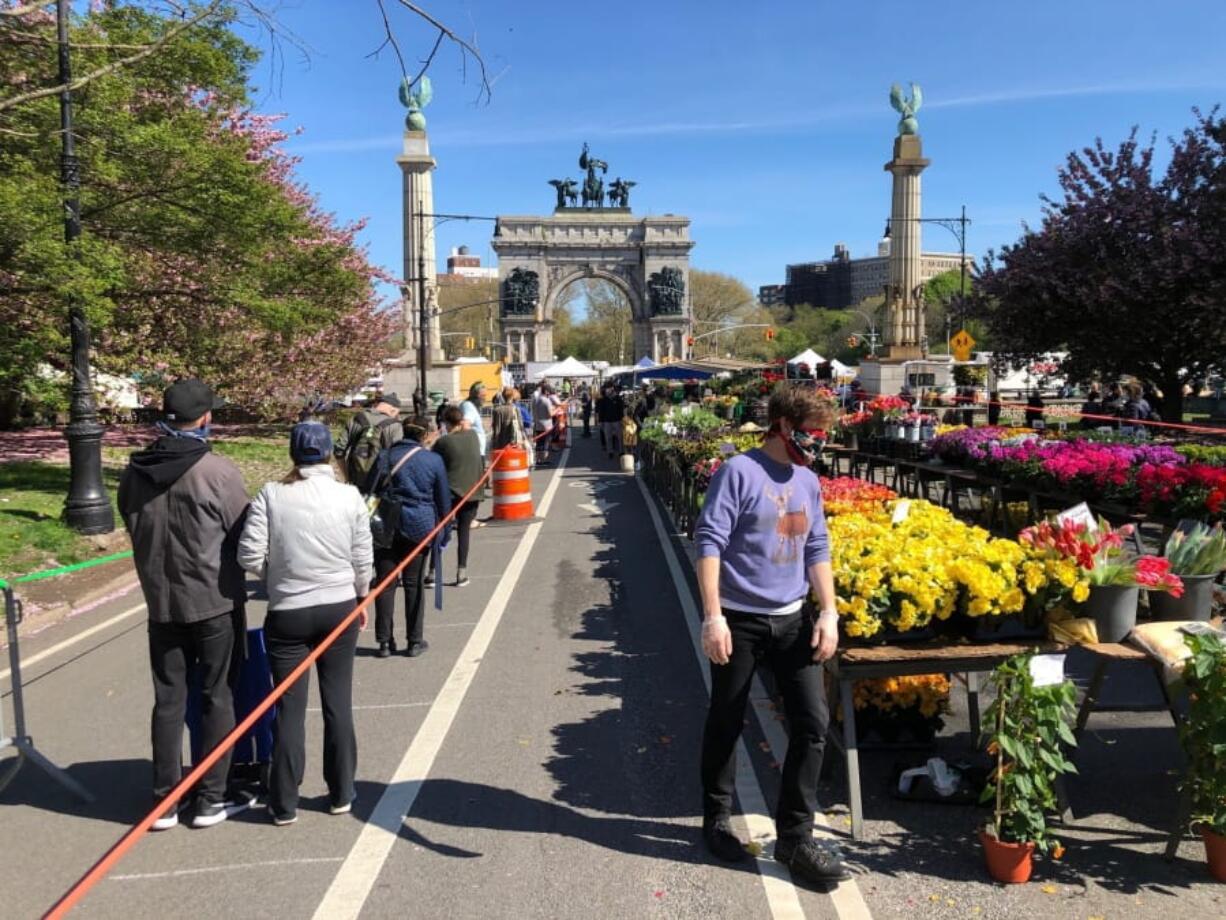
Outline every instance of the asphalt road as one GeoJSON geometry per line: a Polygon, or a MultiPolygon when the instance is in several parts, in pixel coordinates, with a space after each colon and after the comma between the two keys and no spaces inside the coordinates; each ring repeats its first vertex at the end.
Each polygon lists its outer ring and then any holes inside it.
{"type": "MultiPolygon", "coordinates": [[[[620,473],[592,442],[576,437],[564,466],[532,474],[539,522],[489,526],[473,533],[472,586],[447,589],[443,611],[428,611],[429,652],[421,658],[375,659],[371,631],[361,638],[355,676],[359,799],[351,816],[328,816],[318,757],[321,725],[317,708],[308,717],[308,767],[298,824],[276,829],[258,808],[214,828],[149,834],[86,898],[73,915],[104,918],[591,917],[1009,918],[1036,915],[1064,918],[1226,917],[1225,887],[1208,882],[1199,842],[1187,837],[1173,864],[1159,856],[1174,812],[1179,753],[1168,718],[1154,713],[1096,715],[1076,757],[1083,773],[1069,784],[1078,822],[1063,833],[1070,852],[1062,864],[1042,863],[1033,884],[1006,888],[987,881],[973,833],[983,814],[973,808],[899,802],[888,791],[895,764],[921,763],[931,751],[865,751],[862,758],[867,840],[850,843],[843,776],[837,762],[822,788],[824,827],[846,843],[857,880],[829,894],[797,887],[770,857],[772,804],[786,741],[769,697],[759,687],[746,729],[738,791],[742,829],[764,848],[764,858],[733,867],[711,863],[699,845],[698,745],[706,701],[705,669],[698,658],[687,544],[669,532],[635,477],[620,473]]],[[[99,796],[94,805],[81,804],[28,765],[0,796],[0,917],[37,917],[149,808],[148,714],[152,699],[139,595],[130,595],[23,640],[28,728],[41,750],[99,796]]],[[[1108,680],[1109,699],[1156,700],[1148,670],[1127,669],[1108,680]]],[[[962,699],[958,693],[937,751],[956,761],[970,748],[962,699]]],[[[1071,657],[1072,672],[1084,681],[1086,661],[1071,657]]],[[[11,699],[4,694],[6,728],[11,728],[11,699]]]]}
{"type": "MultiPolygon", "coordinates": [[[[577,438],[564,467],[533,473],[533,498],[550,503],[538,524],[495,524],[474,532],[470,587],[447,589],[444,610],[428,612],[429,653],[419,658],[373,658],[373,634],[363,634],[354,678],[359,746],[358,801],[352,816],[328,816],[318,758],[321,725],[317,711],[309,715],[308,768],[298,824],[275,829],[261,808],[207,830],[176,829],[146,837],[83,902],[77,916],[479,917],[658,916],[697,917],[837,916],[827,894],[794,889],[776,864],[764,856],[766,883],[752,860],[735,868],[712,864],[699,846],[697,758],[706,691],[692,636],[642,493],[632,476],[617,472],[592,442],[577,438]]],[[[0,889],[5,917],[33,917],[48,907],[149,806],[148,711],[151,704],[143,610],[72,644],[73,636],[137,605],[140,596],[131,596],[25,641],[23,657],[37,660],[25,673],[28,728],[42,750],[100,797],[92,806],[79,803],[28,765],[0,797],[0,889]]],[[[764,736],[750,731],[746,746],[756,762],[744,788],[771,783],[773,753],[761,750],[764,736]]],[[[262,603],[252,603],[252,621],[262,617],[262,603]]]]}

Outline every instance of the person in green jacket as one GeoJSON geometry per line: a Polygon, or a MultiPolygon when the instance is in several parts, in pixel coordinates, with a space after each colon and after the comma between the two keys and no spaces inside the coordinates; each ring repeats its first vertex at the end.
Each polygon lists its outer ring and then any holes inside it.
{"type": "MultiPolygon", "coordinates": [[[[481,497],[480,489],[465,501],[464,497],[479,481],[483,472],[483,460],[479,439],[471,424],[459,407],[451,406],[444,411],[443,417],[448,433],[437,440],[433,449],[444,461],[453,502],[458,508],[455,519],[457,533],[458,565],[455,586],[467,586],[470,582],[467,571],[471,528],[477,515],[481,497]]],[[[441,560],[432,556],[430,571],[426,578],[426,586],[435,584],[435,568],[441,569],[441,560]]]]}

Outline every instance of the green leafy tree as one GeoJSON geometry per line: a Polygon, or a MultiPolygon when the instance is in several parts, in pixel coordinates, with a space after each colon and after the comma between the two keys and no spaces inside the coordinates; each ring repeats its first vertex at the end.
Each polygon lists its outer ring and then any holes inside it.
{"type": "Polygon", "coordinates": [[[441,284],[438,289],[440,331],[444,334],[443,345],[448,354],[472,354],[489,348],[491,357],[503,358],[502,350],[490,347],[489,343],[497,341],[497,329],[499,285],[496,279],[481,279],[459,283],[441,284]],[[465,340],[473,339],[473,348],[468,350],[465,340]]]}
{"type": "MultiPolygon", "coordinates": [[[[0,158],[0,326],[0,402],[14,403],[42,362],[63,370],[68,358],[64,305],[70,297],[83,306],[94,330],[98,369],[137,376],[150,395],[175,376],[197,375],[213,381],[231,401],[265,415],[290,415],[307,395],[345,392],[361,381],[385,353],[395,322],[381,310],[374,283],[395,280],[374,268],[354,240],[362,225],[338,225],[294,177],[294,161],[281,150],[277,118],[249,112],[248,76],[259,55],[217,17],[178,31],[177,20],[133,5],[105,4],[76,19],[73,28],[76,68],[95,76],[74,102],[81,172],[82,239],[68,251],[62,240],[62,205],[54,142],[58,129],[57,101],[46,93],[5,110],[0,158]],[[159,52],[108,72],[116,47],[153,47],[159,52]]],[[[39,16],[7,19],[0,34],[0,98],[13,99],[26,86],[55,85],[54,22],[39,16]]]]}

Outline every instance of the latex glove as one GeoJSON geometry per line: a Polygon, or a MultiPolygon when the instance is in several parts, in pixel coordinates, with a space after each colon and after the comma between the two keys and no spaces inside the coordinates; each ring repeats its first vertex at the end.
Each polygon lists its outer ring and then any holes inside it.
{"type": "Polygon", "coordinates": [[[838,615],[835,610],[821,612],[813,629],[811,639],[811,646],[814,650],[812,658],[817,662],[822,662],[831,658],[837,650],[838,640],[838,615]]]}
{"type": "Polygon", "coordinates": [[[724,615],[716,615],[705,619],[702,626],[701,639],[703,651],[712,662],[718,665],[728,664],[732,651],[732,637],[724,615]]]}

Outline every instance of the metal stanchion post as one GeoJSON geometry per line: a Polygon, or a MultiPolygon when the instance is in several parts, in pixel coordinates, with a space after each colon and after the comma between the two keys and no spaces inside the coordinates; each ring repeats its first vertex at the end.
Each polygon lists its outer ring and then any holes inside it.
{"type": "Polygon", "coordinates": [[[20,660],[20,652],[17,628],[21,618],[21,604],[10,587],[3,588],[5,607],[5,620],[10,662],[10,676],[14,717],[14,736],[4,735],[2,707],[0,710],[0,751],[11,746],[17,753],[15,761],[0,779],[0,792],[10,783],[24,762],[28,760],[85,802],[94,802],[94,796],[73,778],[38,751],[26,730],[20,660]]]}

